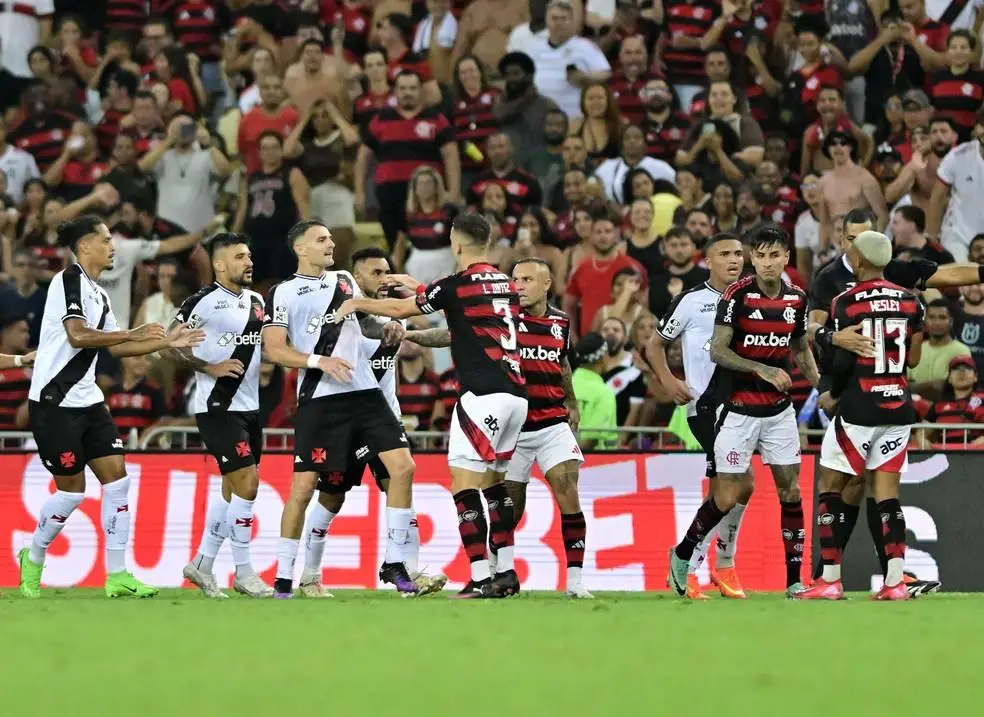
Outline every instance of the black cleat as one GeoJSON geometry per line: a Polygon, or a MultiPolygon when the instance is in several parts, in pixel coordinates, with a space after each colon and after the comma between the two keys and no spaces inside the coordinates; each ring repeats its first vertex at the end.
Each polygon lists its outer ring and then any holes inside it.
{"type": "Polygon", "coordinates": [[[496,593],[494,597],[508,597],[519,594],[520,590],[520,584],[517,573],[513,570],[509,570],[501,573],[497,573],[492,580],[493,591],[496,593]]]}
{"type": "Polygon", "coordinates": [[[292,579],[276,578],[274,584],[274,599],[291,599],[293,582],[292,579]]]}
{"type": "Polygon", "coordinates": [[[487,579],[479,581],[470,580],[462,590],[454,595],[450,596],[453,599],[484,599],[498,597],[498,595],[493,594],[493,584],[492,579],[487,579]]]}
{"type": "Polygon", "coordinates": [[[385,583],[389,583],[395,586],[398,593],[405,597],[408,596],[416,595],[418,591],[418,587],[415,582],[411,579],[404,563],[383,563],[379,571],[379,579],[385,583]]]}
{"type": "Polygon", "coordinates": [[[920,580],[913,573],[907,572],[903,574],[905,586],[910,599],[914,599],[926,595],[938,592],[942,586],[941,581],[934,581],[920,580]]]}

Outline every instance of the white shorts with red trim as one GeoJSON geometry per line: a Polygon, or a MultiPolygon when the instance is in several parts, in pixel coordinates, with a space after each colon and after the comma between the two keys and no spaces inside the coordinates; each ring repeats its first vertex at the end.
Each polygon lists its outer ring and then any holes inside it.
{"type": "Polygon", "coordinates": [[[448,464],[452,467],[479,472],[491,469],[504,472],[516,448],[520,433],[527,417],[527,399],[505,393],[488,394],[479,396],[469,391],[460,396],[452,416],[448,449],[448,464]]]}
{"type": "Polygon", "coordinates": [[[801,461],[800,438],[794,409],[789,406],[781,412],[773,416],[752,416],[733,412],[722,407],[718,408],[717,431],[714,444],[716,471],[720,474],[742,474],[748,470],[753,454],[758,449],[764,463],[771,465],[799,465],[801,461]]]}
{"type": "Polygon", "coordinates": [[[533,431],[521,432],[513,458],[509,464],[506,480],[522,483],[529,483],[534,461],[543,475],[558,465],[567,461],[576,461],[579,465],[585,461],[575,437],[568,423],[563,422],[533,431]]]}
{"type": "Polygon", "coordinates": [[[847,423],[838,416],[828,424],[822,443],[820,465],[845,474],[859,476],[867,469],[893,473],[903,473],[908,469],[907,451],[912,426],[865,426],[847,423]]]}

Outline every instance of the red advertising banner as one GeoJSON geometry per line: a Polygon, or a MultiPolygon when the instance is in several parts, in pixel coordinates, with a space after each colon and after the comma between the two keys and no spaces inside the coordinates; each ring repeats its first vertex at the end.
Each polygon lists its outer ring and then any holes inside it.
{"type": "MultiPolygon", "coordinates": [[[[687,528],[706,488],[702,454],[589,455],[580,477],[580,495],[588,529],[584,566],[584,583],[591,590],[665,590],[669,550],[687,528]]],[[[128,454],[126,462],[132,482],[130,503],[133,520],[128,562],[136,577],[160,588],[182,586],[181,568],[196,553],[209,499],[219,491],[221,480],[212,458],[199,454],[128,454]]],[[[385,498],[369,478],[362,487],[350,493],[328,536],[323,567],[326,586],[376,588],[376,575],[385,542],[385,498]]],[[[417,455],[414,500],[421,531],[420,565],[449,575],[453,588],[468,578],[468,562],[460,545],[445,455],[417,455]]],[[[29,543],[42,505],[55,486],[35,454],[0,455],[0,537],[8,547],[0,556],[0,588],[17,585],[16,552],[29,543]]],[[[778,500],[769,469],[756,456],[754,466],[757,490],[739,533],[739,551],[742,582],[749,590],[782,590],[785,583],[778,500]]],[[[527,511],[516,533],[517,568],[525,589],[563,590],[566,575],[559,514],[548,487],[537,474],[529,485],[527,511]]],[[[104,538],[100,523],[100,484],[90,475],[85,500],[50,549],[43,580],[47,586],[101,586],[104,578],[104,538]]],[[[270,583],[274,578],[280,517],[291,479],[291,455],[277,454],[262,458],[252,553],[254,567],[270,583]]],[[[801,485],[808,535],[810,531],[814,479],[812,458],[804,461],[801,485]]],[[[216,559],[215,572],[220,585],[231,585],[233,568],[227,544],[216,559]]]]}

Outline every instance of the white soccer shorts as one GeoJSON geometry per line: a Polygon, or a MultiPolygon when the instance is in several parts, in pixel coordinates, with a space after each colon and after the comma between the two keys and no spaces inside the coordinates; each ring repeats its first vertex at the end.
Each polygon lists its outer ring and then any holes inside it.
{"type": "Polygon", "coordinates": [[[580,464],[585,461],[573,432],[568,424],[564,422],[536,430],[521,433],[516,449],[507,471],[506,480],[521,483],[529,483],[534,461],[543,475],[556,466],[564,462],[573,460],[580,464]]]}
{"type": "Polygon", "coordinates": [[[839,416],[829,423],[822,442],[820,465],[845,474],[859,476],[867,469],[895,473],[904,473],[908,467],[907,451],[912,426],[863,426],[842,421],[839,416]]]}
{"type": "Polygon", "coordinates": [[[489,469],[504,472],[514,452],[527,415],[527,399],[500,392],[478,396],[469,391],[460,396],[452,414],[448,451],[448,466],[482,473],[489,469]]]}
{"type": "Polygon", "coordinates": [[[767,465],[798,465],[801,461],[800,440],[795,411],[791,405],[775,416],[757,417],[728,411],[722,423],[720,417],[724,407],[718,408],[718,419],[719,425],[715,439],[714,450],[716,469],[719,474],[739,474],[748,471],[753,453],[758,450],[767,465]]]}

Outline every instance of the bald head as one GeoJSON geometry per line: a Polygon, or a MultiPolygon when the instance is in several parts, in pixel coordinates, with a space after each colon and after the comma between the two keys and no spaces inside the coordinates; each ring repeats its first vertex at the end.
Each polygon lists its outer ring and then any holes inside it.
{"type": "Polygon", "coordinates": [[[541,313],[546,307],[547,296],[552,283],[552,276],[550,267],[548,263],[538,258],[533,258],[521,261],[514,266],[512,274],[519,296],[521,307],[541,313]]]}

